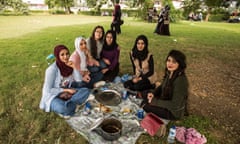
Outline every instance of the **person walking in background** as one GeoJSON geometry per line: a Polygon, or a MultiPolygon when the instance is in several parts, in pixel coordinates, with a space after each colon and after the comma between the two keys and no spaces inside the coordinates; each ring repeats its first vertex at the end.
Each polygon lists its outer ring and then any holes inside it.
{"type": "Polygon", "coordinates": [[[162,118],[169,120],[176,120],[181,118],[185,114],[183,113],[187,114],[187,110],[188,88],[188,80],[185,74],[186,64],[186,57],[181,51],[175,50],[171,50],[168,55],[165,61],[166,68],[165,69],[165,74],[162,82],[161,85],[156,88],[154,92],[149,92],[144,96],[144,99],[141,105],[146,112],[149,113],[153,113],[162,118]]]}
{"type": "Polygon", "coordinates": [[[154,33],[161,35],[166,35],[170,36],[169,26],[170,20],[169,16],[170,8],[167,4],[161,11],[159,15],[159,16],[156,28],[155,27],[154,33]]]}
{"type": "Polygon", "coordinates": [[[121,26],[123,21],[121,19],[122,11],[121,13],[121,8],[119,4],[119,0],[116,0],[116,3],[114,7],[113,16],[113,20],[111,24],[111,29],[117,33],[118,34],[122,33],[121,32],[121,27],[119,26],[121,26]]]}
{"type": "Polygon", "coordinates": [[[150,89],[152,89],[155,87],[155,83],[157,78],[156,73],[154,70],[154,64],[153,55],[149,52],[148,47],[148,40],[146,36],[144,35],[139,35],[136,39],[134,45],[130,54],[130,59],[132,63],[134,75],[132,80],[129,80],[124,83],[124,87],[135,91],[142,91],[150,89]]]}
{"type": "Polygon", "coordinates": [[[108,30],[105,35],[103,47],[101,54],[101,58],[107,65],[107,67],[103,69],[102,70],[102,71],[104,75],[103,80],[112,82],[117,75],[118,75],[119,71],[119,62],[120,48],[117,42],[116,43],[117,37],[116,32],[111,30],[108,30]]]}
{"type": "Polygon", "coordinates": [[[66,46],[62,45],[57,45],[54,49],[54,55],[56,58],[55,62],[53,63],[46,69],[45,78],[42,91],[42,97],[40,103],[40,109],[42,109],[47,112],[51,111],[56,113],[65,118],[67,118],[73,115],[74,115],[75,111],[77,105],[80,105],[86,101],[90,93],[89,89],[87,88],[72,88],[71,85],[74,82],[80,82],[84,81],[84,80],[79,73],[75,68],[73,64],[69,59],[70,55],[69,50],[66,46]]]}

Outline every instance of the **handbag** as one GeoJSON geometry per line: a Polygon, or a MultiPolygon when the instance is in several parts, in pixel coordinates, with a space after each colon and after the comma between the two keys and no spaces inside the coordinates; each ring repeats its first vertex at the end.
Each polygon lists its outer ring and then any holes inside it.
{"type": "Polygon", "coordinates": [[[120,19],[120,25],[124,24],[124,20],[120,19]]]}
{"type": "Polygon", "coordinates": [[[148,132],[148,134],[152,136],[156,135],[160,137],[165,135],[166,131],[166,126],[163,122],[159,117],[152,113],[148,113],[140,123],[141,127],[148,132]]]}
{"type": "Polygon", "coordinates": [[[170,21],[168,20],[164,20],[164,24],[167,25],[165,24],[169,24],[170,21]]]}

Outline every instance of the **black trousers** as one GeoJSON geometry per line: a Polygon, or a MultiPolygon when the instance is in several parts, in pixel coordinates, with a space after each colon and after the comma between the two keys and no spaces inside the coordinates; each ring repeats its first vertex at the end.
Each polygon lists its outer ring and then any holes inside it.
{"type": "Polygon", "coordinates": [[[129,89],[132,90],[137,91],[141,91],[148,90],[153,88],[153,86],[148,79],[144,79],[142,80],[138,81],[140,82],[134,83],[133,84],[132,80],[129,80],[124,83],[124,87],[129,89]]]}
{"type": "Polygon", "coordinates": [[[145,104],[143,108],[145,112],[150,113],[150,112],[153,113],[161,118],[163,118],[169,120],[176,120],[176,119],[171,112],[167,109],[161,107],[155,106],[152,105],[147,103],[148,104],[145,104]]]}
{"type": "Polygon", "coordinates": [[[120,24],[119,22],[112,22],[111,25],[111,30],[115,31],[118,35],[119,34],[121,33],[121,29],[120,24]]]}
{"type": "Polygon", "coordinates": [[[147,94],[149,92],[143,92],[142,95],[143,100],[141,104],[141,108],[143,106],[144,111],[148,113],[151,113],[149,112],[153,113],[161,118],[163,118],[169,120],[176,120],[176,119],[172,113],[168,109],[153,105],[152,105],[148,103],[147,94]]]}

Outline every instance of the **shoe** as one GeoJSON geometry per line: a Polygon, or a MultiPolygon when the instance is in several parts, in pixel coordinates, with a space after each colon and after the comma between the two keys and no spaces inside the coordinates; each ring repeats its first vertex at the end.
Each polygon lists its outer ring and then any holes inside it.
{"type": "Polygon", "coordinates": [[[68,115],[57,114],[62,118],[66,119],[70,119],[72,117],[68,115]]]}
{"type": "Polygon", "coordinates": [[[89,94],[89,96],[86,101],[86,102],[89,101],[96,99],[94,98],[96,97],[92,94],[89,94]]]}

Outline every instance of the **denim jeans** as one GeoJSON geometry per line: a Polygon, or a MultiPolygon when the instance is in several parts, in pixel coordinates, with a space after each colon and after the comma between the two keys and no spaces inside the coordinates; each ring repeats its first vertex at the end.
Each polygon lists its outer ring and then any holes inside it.
{"type": "Polygon", "coordinates": [[[94,73],[99,72],[104,68],[108,67],[107,66],[104,62],[103,60],[99,60],[99,66],[87,66],[88,70],[91,72],[89,73],[94,73]]]}
{"type": "Polygon", "coordinates": [[[86,87],[88,88],[88,83],[87,83],[83,81],[79,82],[73,81],[75,82],[72,82],[70,87],[73,88],[77,88],[75,89],[86,87]]]}
{"type": "Polygon", "coordinates": [[[85,102],[88,97],[90,93],[90,90],[87,88],[79,88],[75,94],[69,100],[65,101],[59,98],[58,96],[53,99],[50,106],[50,111],[52,111],[56,113],[61,114],[65,116],[70,116],[74,115],[76,107],[76,105],[80,105],[85,102]]]}
{"type": "Polygon", "coordinates": [[[98,82],[98,81],[102,80],[104,75],[103,74],[101,71],[102,69],[107,67],[107,66],[104,62],[103,60],[99,60],[99,62],[100,66],[88,66],[88,70],[90,71],[90,75],[91,79],[89,83],[87,83],[87,87],[91,89],[93,88],[94,83],[98,82]]]}

